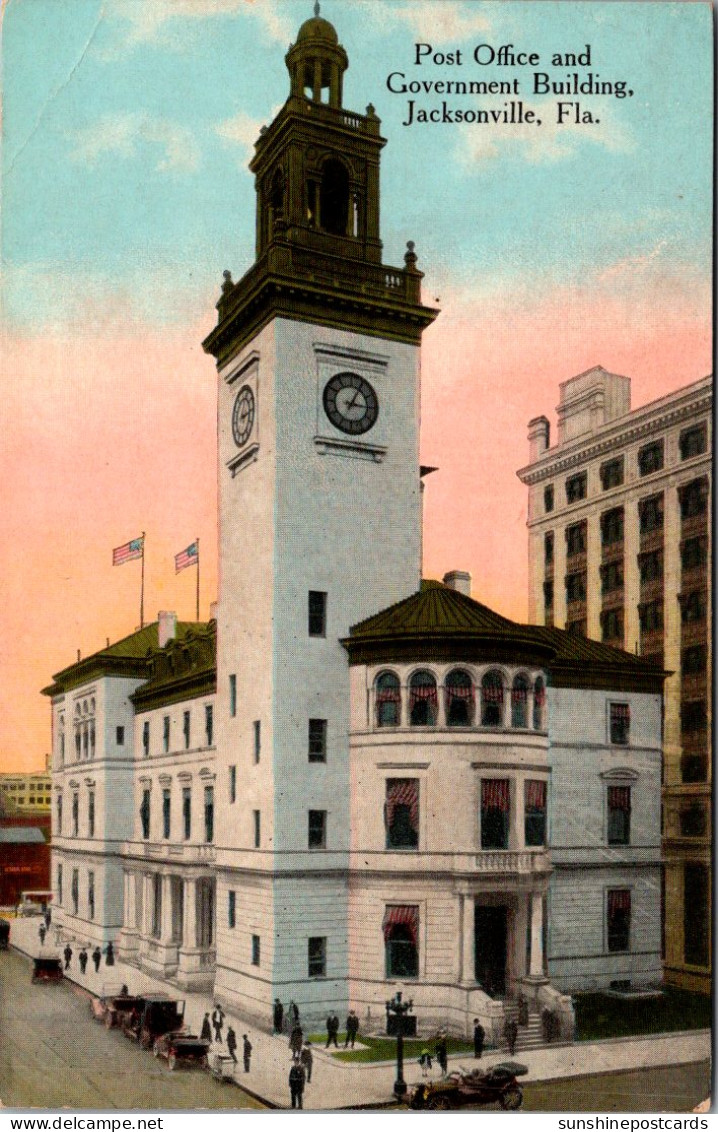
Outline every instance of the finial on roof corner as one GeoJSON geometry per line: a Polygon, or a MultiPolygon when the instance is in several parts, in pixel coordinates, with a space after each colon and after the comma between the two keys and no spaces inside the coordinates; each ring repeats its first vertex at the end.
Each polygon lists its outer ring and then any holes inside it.
{"type": "Polygon", "coordinates": [[[315,17],[318,17],[320,13],[320,5],[319,0],[316,0],[315,4],[314,5],[314,13],[315,17]]]}

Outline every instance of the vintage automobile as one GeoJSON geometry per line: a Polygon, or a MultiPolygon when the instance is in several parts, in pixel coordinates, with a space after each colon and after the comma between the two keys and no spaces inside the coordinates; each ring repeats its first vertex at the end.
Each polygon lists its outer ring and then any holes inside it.
{"type": "Polygon", "coordinates": [[[111,987],[104,986],[101,996],[92,997],[90,1001],[91,1010],[95,1020],[103,1022],[107,1029],[120,1026],[125,1015],[129,1015],[135,1006],[145,1001],[141,996],[130,995],[118,985],[111,987]]]}
{"type": "Polygon", "coordinates": [[[10,930],[10,922],[0,918],[0,950],[7,950],[9,946],[10,930]]]}
{"type": "Polygon", "coordinates": [[[166,1033],[154,1040],[153,1051],[155,1057],[164,1057],[167,1061],[170,1070],[175,1070],[180,1063],[196,1064],[205,1070],[208,1066],[208,1053],[210,1042],[194,1034],[180,1030],[166,1033]]]}
{"type": "Polygon", "coordinates": [[[410,1107],[415,1110],[447,1110],[461,1107],[497,1103],[504,1109],[515,1110],[521,1107],[523,1100],[522,1090],[516,1079],[528,1072],[527,1067],[515,1062],[502,1062],[484,1071],[460,1069],[438,1080],[422,1082],[414,1087],[410,1099],[410,1107]]]}
{"type": "Polygon", "coordinates": [[[138,997],[128,1012],[123,1012],[120,1017],[120,1025],[126,1036],[138,1041],[142,1049],[150,1049],[156,1039],[167,1033],[182,1030],[186,1002],[169,999],[164,993],[138,997]]]}
{"type": "Polygon", "coordinates": [[[38,956],[34,960],[33,972],[31,978],[32,983],[42,983],[63,980],[63,975],[62,960],[58,957],[38,956]]]}

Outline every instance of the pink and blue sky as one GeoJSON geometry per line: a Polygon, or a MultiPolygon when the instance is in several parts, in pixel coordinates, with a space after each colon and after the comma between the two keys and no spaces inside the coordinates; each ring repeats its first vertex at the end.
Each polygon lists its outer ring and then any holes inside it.
{"type": "MultiPolygon", "coordinates": [[[[255,192],[247,166],[259,128],[273,117],[289,91],[284,54],[313,5],[307,0],[8,0],[4,9],[3,338],[2,514],[3,660],[0,767],[37,769],[49,747],[49,706],[39,692],[54,672],[135,629],[139,619],[139,563],[112,569],[111,550],[146,530],[146,619],[167,608],[194,617],[194,570],[174,574],[173,555],[200,538],[203,618],[216,594],[215,374],[199,343],[212,326],[223,268],[238,278],[253,262],[255,192]]],[[[554,413],[559,382],[596,364],[632,377],[634,407],[711,372],[712,10],[707,3],[436,0],[322,0],[322,14],[333,21],[349,56],[344,105],[361,111],[372,101],[388,141],[382,163],[382,232],[385,263],[401,264],[407,239],[415,240],[428,303],[439,297],[442,315],[424,337],[422,392],[422,461],[439,467],[425,492],[425,574],[432,577],[456,568],[471,570],[476,597],[509,616],[524,618],[527,610],[525,491],[514,472],[527,462],[526,424],[533,415],[554,413]],[[456,124],[404,126],[408,97],[386,88],[392,71],[412,80],[520,79],[525,103],[545,116],[542,128],[456,124]],[[573,68],[550,66],[552,52],[583,52],[589,43],[594,78],[627,82],[633,97],[580,99],[601,121],[591,126],[557,125],[551,99],[530,93],[531,69],[563,81],[573,68]],[[481,43],[540,53],[541,66],[516,70],[472,64],[471,53],[481,43]],[[464,54],[462,67],[415,62],[415,43],[464,54]]],[[[504,100],[415,94],[417,105],[502,105],[504,100]]]]}

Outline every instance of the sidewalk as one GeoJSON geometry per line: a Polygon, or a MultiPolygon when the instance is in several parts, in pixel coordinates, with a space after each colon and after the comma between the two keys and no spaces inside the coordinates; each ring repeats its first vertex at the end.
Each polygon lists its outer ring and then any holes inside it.
{"type": "MultiPolygon", "coordinates": [[[[666,1066],[708,1060],[711,1055],[710,1031],[701,1031],[587,1043],[521,1052],[520,1060],[530,1069],[522,1083],[616,1071],[666,1066]]],[[[391,1103],[395,1072],[395,1063],[349,1064],[339,1062],[321,1048],[313,1046],[314,1063],[311,1083],[306,1086],[304,1100],[306,1109],[356,1108],[391,1103]]],[[[243,1022],[239,1016],[227,1012],[224,1033],[231,1022],[237,1034],[239,1061],[236,1072],[237,1083],[273,1107],[289,1108],[288,1074],[292,1061],[286,1037],[271,1035],[243,1022]],[[250,1073],[243,1073],[241,1057],[242,1035],[247,1033],[253,1047],[250,1073]]],[[[65,975],[83,989],[97,995],[126,983],[131,993],[164,991],[186,1002],[185,1022],[192,1032],[199,1033],[205,1012],[211,1013],[215,1002],[206,994],[189,993],[147,975],[120,961],[108,969],[103,961],[97,974],[91,962],[85,975],[81,977],[77,959],[78,947],[73,946],[71,968],[65,975]]],[[[33,957],[41,951],[38,930],[40,920],[36,917],[12,921],[11,946],[33,957]]],[[[405,1077],[410,1087],[420,1079],[420,1067],[409,1060],[405,1065],[405,1077]]],[[[451,1067],[475,1065],[469,1053],[451,1055],[451,1067]]],[[[506,1059],[506,1051],[491,1051],[480,1062],[484,1067],[506,1059]]],[[[42,954],[59,954],[63,946],[46,945],[42,954]]],[[[211,1047],[226,1054],[226,1045],[211,1047]]],[[[54,931],[51,927],[49,939],[54,942],[54,931]]]]}

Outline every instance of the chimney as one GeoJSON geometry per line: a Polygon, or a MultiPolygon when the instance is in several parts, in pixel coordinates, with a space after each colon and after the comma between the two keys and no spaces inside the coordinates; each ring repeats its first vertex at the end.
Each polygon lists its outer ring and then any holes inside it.
{"type": "Polygon", "coordinates": [[[530,420],[528,427],[528,435],[530,451],[530,460],[535,462],[549,448],[550,436],[550,424],[548,420],[544,415],[530,420]]]}
{"type": "Polygon", "coordinates": [[[172,611],[160,611],[158,614],[158,629],[159,647],[164,648],[167,643],[175,638],[176,634],[177,614],[172,611]]]}
{"type": "Polygon", "coordinates": [[[457,570],[446,573],[443,578],[443,583],[448,587],[468,597],[471,597],[471,573],[464,571],[457,570]]]}

